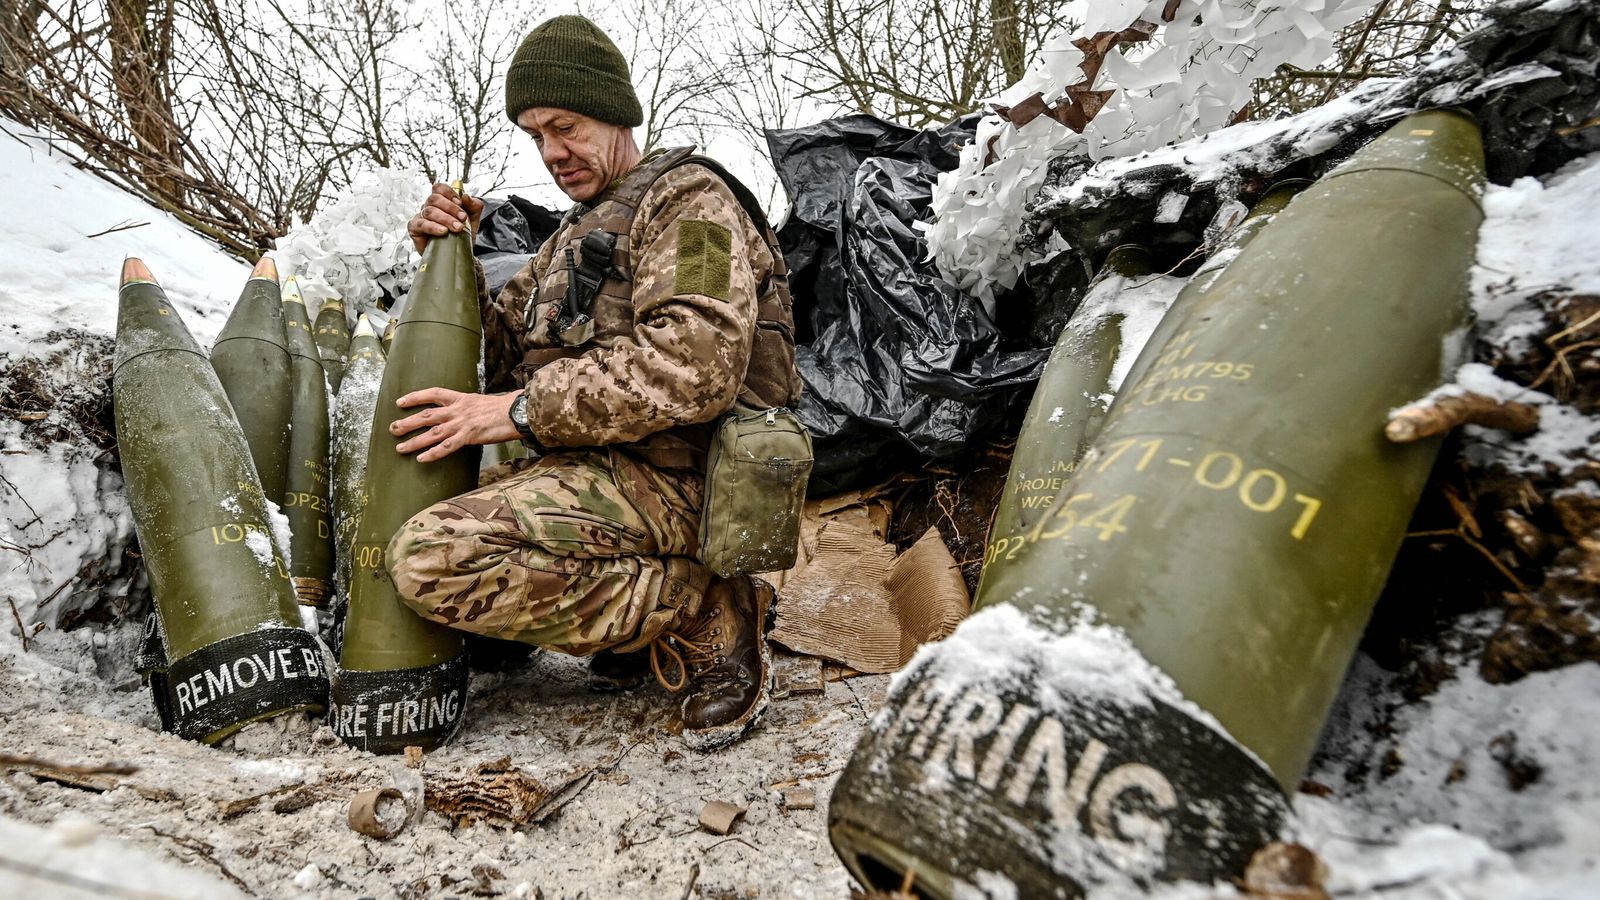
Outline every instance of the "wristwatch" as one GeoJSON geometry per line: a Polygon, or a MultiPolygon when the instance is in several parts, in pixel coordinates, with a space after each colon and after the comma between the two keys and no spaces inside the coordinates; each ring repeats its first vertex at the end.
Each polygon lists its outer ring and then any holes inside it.
{"type": "Polygon", "coordinates": [[[509,416],[523,443],[542,455],[546,449],[539,443],[531,428],[527,413],[528,394],[524,391],[519,393],[511,405],[509,412],[509,416]]]}

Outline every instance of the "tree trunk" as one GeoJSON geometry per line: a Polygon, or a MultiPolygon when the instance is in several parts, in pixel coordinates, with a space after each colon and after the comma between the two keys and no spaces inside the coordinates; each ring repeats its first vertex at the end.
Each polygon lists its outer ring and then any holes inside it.
{"type": "Polygon", "coordinates": [[[38,19],[41,11],[42,0],[0,0],[0,107],[26,124],[31,124],[30,117],[20,100],[20,91],[33,64],[30,46],[36,40],[38,19]]]}
{"type": "Polygon", "coordinates": [[[166,65],[170,55],[170,18],[163,22],[151,22],[152,0],[108,0],[112,76],[117,96],[127,115],[127,124],[143,157],[140,162],[145,181],[155,193],[180,201],[182,190],[175,175],[181,168],[178,142],[173,132],[173,117],[167,90],[166,65]]]}
{"type": "Polygon", "coordinates": [[[1017,0],[990,0],[991,27],[993,37],[1005,75],[1005,83],[1009,85],[1019,81],[1025,73],[1027,62],[1021,36],[1021,23],[1018,18],[1017,0]]]}

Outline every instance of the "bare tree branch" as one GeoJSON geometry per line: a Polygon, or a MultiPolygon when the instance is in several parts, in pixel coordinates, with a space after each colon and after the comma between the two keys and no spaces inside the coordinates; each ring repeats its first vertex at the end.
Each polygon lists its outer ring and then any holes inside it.
{"type": "Polygon", "coordinates": [[[510,17],[486,0],[451,7],[421,66],[401,39],[418,25],[406,0],[317,0],[292,6],[278,0],[251,0],[242,5],[203,0],[0,0],[0,111],[82,149],[85,167],[134,191],[240,255],[252,258],[365,169],[397,166],[480,177],[491,187],[503,180],[507,156],[497,129],[503,67],[533,8],[510,17]]]}

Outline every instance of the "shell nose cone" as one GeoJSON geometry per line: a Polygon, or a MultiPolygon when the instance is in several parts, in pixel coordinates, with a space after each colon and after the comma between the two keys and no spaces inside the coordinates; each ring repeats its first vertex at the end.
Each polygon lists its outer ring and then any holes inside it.
{"type": "Polygon", "coordinates": [[[154,275],[143,261],[135,257],[126,257],[122,269],[119,285],[127,285],[133,283],[143,283],[158,284],[154,275]]]}
{"type": "MultiPolygon", "coordinates": [[[[276,279],[276,271],[270,260],[264,259],[253,270],[242,289],[240,295],[215,341],[212,350],[214,363],[219,349],[225,354],[233,351],[225,349],[228,342],[238,339],[260,340],[286,351],[287,341],[279,285],[276,279]]],[[[262,352],[260,347],[251,352],[262,352]]],[[[251,373],[252,377],[262,373],[251,373]]]]}
{"type": "Polygon", "coordinates": [[[130,266],[124,265],[123,285],[119,291],[117,338],[113,370],[118,371],[130,360],[155,351],[173,351],[203,355],[177,310],[143,264],[136,260],[129,259],[138,267],[130,272],[130,266]]]}

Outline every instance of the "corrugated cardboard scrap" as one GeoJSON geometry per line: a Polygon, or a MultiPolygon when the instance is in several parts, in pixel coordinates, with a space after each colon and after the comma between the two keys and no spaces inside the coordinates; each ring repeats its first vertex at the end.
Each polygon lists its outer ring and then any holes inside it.
{"type": "Polygon", "coordinates": [[[836,660],[862,672],[879,673],[900,670],[921,644],[947,636],[970,610],[970,600],[958,566],[936,530],[930,528],[915,544],[897,557],[894,546],[884,541],[889,505],[880,498],[854,493],[807,504],[798,564],[778,577],[777,625],[768,637],[796,651],[836,660]]]}

